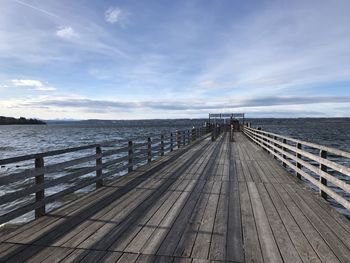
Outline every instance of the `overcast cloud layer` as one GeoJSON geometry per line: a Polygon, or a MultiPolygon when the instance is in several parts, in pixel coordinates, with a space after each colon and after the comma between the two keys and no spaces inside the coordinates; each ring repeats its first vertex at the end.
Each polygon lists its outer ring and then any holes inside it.
{"type": "Polygon", "coordinates": [[[72,118],[83,119],[92,118],[115,119],[193,117],[206,117],[208,112],[246,112],[252,117],[350,116],[350,2],[345,0],[275,1],[173,1],[67,1],[2,0],[1,4],[0,33],[0,115],[50,118],[72,118]]]}

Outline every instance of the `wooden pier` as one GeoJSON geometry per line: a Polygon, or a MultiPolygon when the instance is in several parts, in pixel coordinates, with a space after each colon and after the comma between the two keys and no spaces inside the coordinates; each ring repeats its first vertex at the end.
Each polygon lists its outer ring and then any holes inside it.
{"type": "MultiPolygon", "coordinates": [[[[269,143],[265,137],[258,138],[255,134],[265,136],[252,129],[246,127],[245,132],[235,132],[233,143],[230,139],[230,133],[224,132],[213,142],[210,134],[203,134],[194,141],[136,169],[130,169],[128,174],[113,181],[102,184],[94,191],[67,205],[47,213],[9,233],[0,237],[0,262],[194,262],[350,262],[350,221],[338,212],[320,195],[309,190],[298,178],[303,171],[299,170],[298,176],[288,173],[283,166],[258,144],[265,145],[269,150],[287,161],[288,153],[276,154],[287,147],[287,142],[283,141],[283,147],[277,147],[278,139],[268,136],[273,141],[269,143]]],[[[101,152],[96,151],[97,157],[101,158],[101,152]]],[[[96,166],[103,164],[99,161],[96,166]]],[[[329,189],[325,192],[332,194],[329,189]]]]}

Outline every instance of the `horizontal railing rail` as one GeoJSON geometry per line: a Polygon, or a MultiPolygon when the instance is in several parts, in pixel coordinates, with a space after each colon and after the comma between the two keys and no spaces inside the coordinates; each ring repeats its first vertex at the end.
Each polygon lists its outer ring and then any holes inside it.
{"type": "Polygon", "coordinates": [[[146,138],[145,142],[139,141],[128,141],[127,146],[111,149],[112,144],[108,142],[45,152],[9,158],[0,160],[0,165],[12,165],[18,167],[13,171],[0,175],[0,187],[6,187],[10,184],[16,185],[15,189],[6,192],[0,196],[0,225],[30,212],[34,211],[35,218],[45,215],[47,209],[46,205],[53,202],[58,201],[64,196],[86,187],[94,185],[96,189],[104,185],[104,180],[122,173],[131,172],[136,168],[177,149],[187,145],[210,132],[209,127],[200,127],[184,131],[178,131],[165,135],[164,134],[146,138]],[[61,186],[65,185],[68,186],[47,196],[46,190],[53,187],[61,186]],[[46,164],[47,158],[52,162],[56,160],[56,162],[46,164]],[[14,205],[5,209],[5,205],[10,204],[14,205]],[[25,163],[24,168],[21,168],[21,163],[25,163]],[[64,161],[60,160],[64,155],[64,161]]]}
{"type": "Polygon", "coordinates": [[[261,147],[274,156],[275,159],[280,160],[284,167],[288,167],[293,171],[300,180],[302,177],[318,188],[321,196],[327,200],[328,195],[345,208],[350,211],[350,202],[345,196],[338,193],[329,187],[328,182],[332,184],[335,188],[340,189],[344,192],[350,194],[350,186],[346,181],[334,176],[334,172],[346,177],[350,175],[350,168],[327,158],[331,156],[335,159],[334,157],[350,158],[350,153],[348,152],[320,145],[291,138],[274,133],[263,131],[260,129],[254,129],[250,127],[244,127],[244,134],[261,147]],[[333,174],[329,173],[333,170],[333,174]]]}

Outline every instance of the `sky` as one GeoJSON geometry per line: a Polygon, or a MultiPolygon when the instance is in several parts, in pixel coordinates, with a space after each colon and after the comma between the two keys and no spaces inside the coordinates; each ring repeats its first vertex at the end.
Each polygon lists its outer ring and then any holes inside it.
{"type": "Polygon", "coordinates": [[[245,112],[248,117],[350,117],[350,0],[344,0],[258,0],[186,0],[118,0],[112,1],[74,0],[0,0],[0,115],[16,117],[24,116],[45,119],[137,119],[160,118],[191,118],[208,117],[207,113],[245,112]]]}

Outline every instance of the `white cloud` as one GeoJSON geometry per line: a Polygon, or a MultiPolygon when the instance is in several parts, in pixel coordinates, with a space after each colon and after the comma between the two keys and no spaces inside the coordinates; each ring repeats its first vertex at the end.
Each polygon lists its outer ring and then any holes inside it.
{"type": "Polygon", "coordinates": [[[68,26],[69,27],[61,27],[56,31],[56,35],[61,38],[63,39],[67,39],[68,40],[73,38],[77,35],[72,27],[68,26]]]}
{"type": "Polygon", "coordinates": [[[56,88],[46,85],[40,81],[39,80],[23,79],[14,79],[9,82],[11,83],[13,87],[24,87],[29,88],[34,90],[43,91],[52,91],[56,90],[56,88]]]}
{"type": "Polygon", "coordinates": [[[106,22],[108,22],[112,24],[118,24],[121,26],[125,26],[125,25],[127,21],[128,13],[127,13],[118,7],[109,7],[105,12],[105,18],[106,22]]]}

